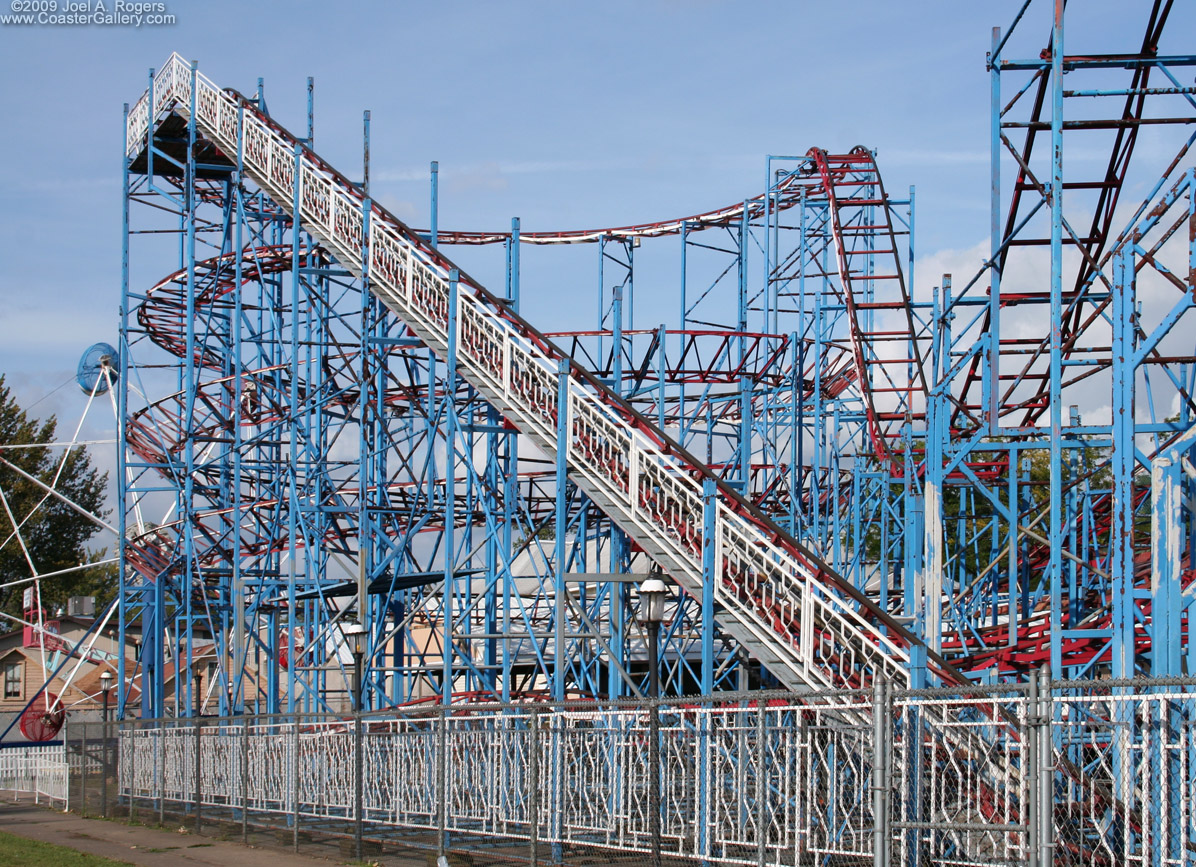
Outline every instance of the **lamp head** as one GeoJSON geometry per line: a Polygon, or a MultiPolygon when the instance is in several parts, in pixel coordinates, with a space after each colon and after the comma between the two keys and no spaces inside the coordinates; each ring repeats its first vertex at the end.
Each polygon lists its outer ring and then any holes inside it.
{"type": "Polygon", "coordinates": [[[353,653],[358,654],[363,654],[363,649],[364,637],[366,633],[366,628],[361,624],[355,621],[344,624],[342,631],[346,639],[350,644],[353,653]]]}
{"type": "Polygon", "coordinates": [[[638,618],[641,623],[649,624],[663,622],[665,602],[669,592],[666,584],[658,577],[659,573],[654,573],[640,585],[638,618]]]}

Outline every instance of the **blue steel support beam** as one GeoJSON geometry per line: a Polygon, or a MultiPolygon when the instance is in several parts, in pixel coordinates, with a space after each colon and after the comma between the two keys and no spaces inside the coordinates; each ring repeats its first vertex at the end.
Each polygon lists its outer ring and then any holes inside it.
{"type": "Polygon", "coordinates": [[[454,637],[455,624],[454,619],[456,543],[455,529],[456,519],[456,474],[458,438],[458,419],[455,398],[458,383],[456,338],[459,309],[459,274],[454,268],[450,274],[447,330],[449,346],[446,363],[447,367],[445,407],[445,456],[444,479],[445,485],[444,528],[442,543],[444,562],[444,578],[442,602],[443,633],[442,642],[442,666],[441,703],[448,706],[452,700],[455,646],[454,637]]]}
{"type": "Polygon", "coordinates": [[[716,511],[718,502],[717,487],[713,480],[705,479],[703,490],[703,533],[702,540],[703,588],[701,619],[701,692],[704,697],[714,693],[716,659],[715,654],[715,613],[716,609],[715,602],[719,580],[716,544],[716,511]]]}
{"type": "MultiPolygon", "coordinates": [[[[738,363],[743,365],[746,355],[746,334],[748,327],[748,247],[750,235],[749,204],[745,200],[737,238],[738,263],[737,326],[739,337],[737,341],[738,363]]],[[[737,464],[739,469],[734,478],[741,486],[741,490],[745,495],[749,495],[752,445],[752,385],[750,377],[743,375],[739,381],[739,419],[737,464]]]]}
{"type": "MultiPolygon", "coordinates": [[[[290,331],[290,385],[288,391],[289,406],[288,419],[290,424],[287,480],[288,563],[286,596],[287,602],[287,645],[291,650],[291,664],[287,666],[285,708],[288,714],[296,713],[296,685],[294,657],[294,619],[297,608],[297,584],[299,580],[300,536],[299,514],[301,501],[300,482],[300,448],[299,405],[300,401],[299,386],[302,376],[299,360],[300,335],[298,318],[303,292],[301,282],[299,241],[301,228],[300,175],[302,148],[297,143],[293,150],[293,183],[291,210],[291,313],[293,320],[290,331]]],[[[278,670],[280,644],[279,625],[274,623],[270,631],[272,673],[278,670]]],[[[267,704],[274,703],[273,713],[281,709],[275,692],[272,688],[267,704]]],[[[365,613],[359,610],[358,615],[364,621],[365,613]]]]}
{"type": "MultiPolygon", "coordinates": [[[[123,375],[118,378],[117,438],[117,525],[119,538],[117,543],[118,593],[118,632],[121,648],[128,647],[127,638],[131,612],[144,603],[142,598],[135,604],[131,598],[133,582],[130,575],[127,554],[129,500],[128,493],[129,484],[126,451],[127,430],[123,420],[128,417],[128,403],[129,373],[132,368],[129,343],[130,287],[130,163],[128,156],[128,126],[129,106],[127,102],[123,106],[124,147],[121,154],[122,202],[121,290],[119,333],[119,364],[123,375]]],[[[129,691],[126,653],[120,652],[117,663],[117,695],[116,708],[117,718],[124,718],[129,691]]],[[[135,668],[139,660],[134,660],[135,668]]]]}
{"type": "Polygon", "coordinates": [[[986,363],[983,368],[982,401],[985,407],[985,420],[989,431],[995,430],[999,425],[999,408],[1001,357],[1000,349],[1001,289],[1002,209],[1001,184],[1001,162],[1003,151],[1001,139],[1001,80],[999,51],[1002,44],[1000,27],[994,27],[992,33],[992,49],[988,58],[990,74],[990,228],[988,317],[989,321],[986,350],[986,363]]]}
{"type": "Polygon", "coordinates": [[[1063,110],[1064,0],[1054,0],[1055,9],[1052,37],[1051,88],[1051,182],[1049,195],[1051,222],[1050,246],[1051,256],[1050,279],[1050,366],[1049,373],[1050,395],[1050,442],[1049,523],[1050,557],[1047,578],[1050,596],[1050,663],[1052,672],[1062,672],[1062,644],[1061,597],[1063,584],[1062,553],[1064,549],[1063,476],[1062,386],[1063,266],[1063,110]]]}
{"type": "MultiPolygon", "coordinates": [[[[368,710],[374,708],[376,691],[380,685],[374,670],[380,649],[378,642],[384,632],[387,606],[374,604],[367,589],[375,576],[375,567],[382,555],[379,521],[369,506],[379,504],[384,496],[385,474],[379,464],[384,454],[379,418],[384,415],[385,383],[381,378],[379,356],[387,351],[378,345],[379,325],[382,315],[377,301],[369,291],[370,281],[369,245],[372,204],[370,193],[370,136],[371,112],[365,109],[363,116],[362,236],[360,254],[361,308],[360,440],[358,466],[360,497],[358,527],[358,577],[357,620],[364,629],[365,655],[358,704],[359,709],[368,710]]],[[[293,237],[293,249],[298,250],[301,239],[297,230],[293,237]]],[[[299,177],[298,161],[294,176],[299,177]]]]}
{"type": "Polygon", "coordinates": [[[431,191],[430,214],[430,242],[434,250],[438,247],[439,240],[438,223],[438,178],[439,172],[438,161],[432,161],[430,168],[430,187],[431,191]]]}
{"type": "Polygon", "coordinates": [[[511,231],[510,236],[506,243],[507,253],[507,297],[514,311],[518,313],[520,304],[520,235],[521,227],[520,218],[514,216],[511,220],[511,231]]]}
{"type": "Polygon", "coordinates": [[[306,136],[305,141],[308,146],[314,150],[315,146],[314,139],[314,77],[308,76],[306,84],[306,105],[307,109],[306,116],[306,136]]]}
{"type": "Polygon", "coordinates": [[[569,364],[563,359],[559,364],[557,375],[558,382],[556,432],[555,473],[554,548],[552,568],[553,588],[553,647],[552,694],[555,701],[564,701],[568,675],[569,659],[566,642],[566,588],[568,507],[567,492],[568,445],[569,439],[568,398],[569,364]]]}
{"type": "MultiPolygon", "coordinates": [[[[193,60],[190,64],[191,90],[191,115],[188,121],[184,200],[185,264],[187,275],[187,334],[183,374],[185,382],[190,383],[195,379],[195,272],[197,208],[195,151],[197,142],[197,134],[194,108],[196,96],[195,84],[197,67],[193,60]]],[[[194,621],[195,613],[192,608],[197,588],[202,586],[203,579],[196,556],[194,530],[191,521],[183,523],[184,556],[185,562],[179,580],[179,601],[186,613],[186,641],[185,664],[180,664],[181,648],[175,651],[175,680],[176,702],[181,702],[185,695],[187,715],[200,714],[198,696],[192,694],[195,682],[192,676],[194,621]],[[182,695],[179,681],[183,680],[182,695]]],[[[183,490],[184,505],[179,510],[180,515],[188,513],[195,499],[195,440],[188,435],[185,445],[184,471],[186,475],[183,490]]],[[[195,392],[188,387],[184,408],[187,418],[193,417],[195,410],[195,392]]],[[[157,715],[164,715],[163,694],[155,689],[157,715]]],[[[163,618],[158,623],[164,623],[165,608],[163,599],[163,618]]],[[[176,633],[176,642],[183,638],[176,633]]]]}
{"type": "Polygon", "coordinates": [[[1110,589],[1112,604],[1112,635],[1111,652],[1112,674],[1115,678],[1132,677],[1136,669],[1134,634],[1135,617],[1134,582],[1134,512],[1133,479],[1135,464],[1135,388],[1136,372],[1132,363],[1135,329],[1132,251],[1127,248],[1115,256],[1112,293],[1113,357],[1125,362],[1115,369],[1112,392],[1112,439],[1113,501],[1110,530],[1110,589]]]}
{"type": "MultiPolygon", "coordinates": [[[[241,323],[244,312],[243,292],[237,291],[234,298],[233,317],[230,327],[232,342],[232,354],[229,360],[233,382],[232,502],[232,570],[229,602],[233,610],[233,628],[232,647],[229,656],[232,671],[225,676],[231,680],[227,714],[244,713],[246,688],[245,674],[248,662],[245,582],[242,573],[242,547],[243,425],[245,421],[245,382],[242,363],[241,323]]],[[[233,245],[235,253],[234,279],[237,286],[244,286],[243,259],[240,253],[244,246],[244,215],[242,182],[243,174],[242,149],[238,148],[236,169],[231,178],[233,245]]],[[[242,105],[238,110],[238,141],[243,129],[244,109],[242,105]]]]}

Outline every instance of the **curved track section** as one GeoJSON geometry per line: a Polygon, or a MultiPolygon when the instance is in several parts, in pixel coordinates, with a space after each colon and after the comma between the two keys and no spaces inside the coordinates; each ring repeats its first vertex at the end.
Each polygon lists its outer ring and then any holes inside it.
{"type": "Polygon", "coordinates": [[[890,206],[875,159],[869,149],[859,146],[846,155],[832,155],[821,149],[812,149],[808,154],[816,165],[828,201],[838,275],[839,299],[848,312],[851,345],[868,423],[868,432],[878,460],[901,467],[894,445],[906,420],[924,417],[928,386],[924,365],[929,353],[930,329],[916,321],[913,300],[907,287],[890,206]]]}
{"type": "MultiPolygon", "coordinates": [[[[906,419],[923,419],[928,388],[926,366],[930,352],[931,324],[919,320],[907,282],[890,201],[872,151],[859,145],[846,154],[834,154],[813,147],[797,170],[784,174],[774,190],[733,205],[675,219],[599,229],[518,233],[521,245],[565,245],[654,238],[714,227],[733,228],[745,220],[758,221],[768,210],[774,215],[803,203],[821,202],[827,205],[836,276],[833,289],[846,310],[848,340],[854,361],[854,371],[842,380],[844,388],[853,381],[864,403],[869,439],[876,457],[900,470],[895,442],[906,419]]],[[[511,242],[511,232],[437,231],[438,244],[473,246],[511,242]]]]}

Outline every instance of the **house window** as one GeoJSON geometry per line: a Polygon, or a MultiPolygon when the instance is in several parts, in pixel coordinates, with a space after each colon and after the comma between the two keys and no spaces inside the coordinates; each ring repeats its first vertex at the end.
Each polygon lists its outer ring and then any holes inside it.
{"type": "Polygon", "coordinates": [[[20,662],[4,664],[4,695],[5,699],[14,698],[18,699],[22,697],[23,676],[22,665],[20,662]]]}

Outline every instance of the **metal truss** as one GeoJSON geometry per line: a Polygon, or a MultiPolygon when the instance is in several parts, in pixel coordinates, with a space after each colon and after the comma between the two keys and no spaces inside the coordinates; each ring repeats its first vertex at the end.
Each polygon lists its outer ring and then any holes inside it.
{"type": "MultiPolygon", "coordinates": [[[[607,557],[614,577],[630,565],[621,533],[677,579],[677,682],[688,676],[708,690],[717,676],[715,624],[785,683],[859,685],[879,669],[906,678],[909,649],[921,643],[880,607],[762,512],[785,472],[776,447],[801,439],[772,417],[796,417],[810,377],[785,369],[796,342],[745,332],[748,236],[770,215],[817,198],[826,216],[820,244],[842,248],[835,285],[853,323],[870,322],[859,310],[901,309],[901,298],[871,302],[872,285],[890,279],[905,292],[888,203],[868,151],[837,158],[814,150],[768,194],[711,216],[587,237],[521,235],[519,241],[596,242],[623,273],[613,290],[610,388],[520,318],[512,306],[462,277],[432,245],[371,202],[366,185],[351,184],[245,98],[222,93],[175,56],[129,114],[130,202],[145,189],[173,201],[185,243],[185,266],[134,302],[138,333],[180,359],[176,394],[130,416],[126,475],[156,481],[126,486],[134,501],[165,476],[178,494],[176,523],[137,530],[130,563],[141,568],[126,609],[141,608],[144,631],[154,643],[169,606],[191,649],[196,621],[227,644],[214,654],[225,663],[229,706],[243,702],[247,682],[274,707],[281,656],[310,665],[287,665],[286,702],[326,700],[320,678],[342,661],[334,649],[347,607],[328,599],[356,595],[356,615],[371,624],[365,689],[372,705],[411,699],[416,682],[442,693],[549,688],[553,694],[637,691],[630,669],[629,597],[616,579],[572,594],[570,572],[587,582],[587,556],[607,557]],[[640,393],[629,358],[636,337],[630,310],[631,238],[689,231],[690,224],[728,229],[737,237],[741,325],[721,338],[740,371],[726,381],[719,353],[699,383],[731,382],[738,401],[710,401],[709,461],[734,450],[717,474],[663,432],[689,409],[685,396],[669,405],[660,366],[654,419],[619,395],[640,393]],[[553,487],[551,517],[535,495],[518,505],[516,429],[544,456],[542,481],[553,487]],[[270,479],[247,479],[243,435],[261,413],[281,426],[262,438],[274,455],[253,461],[270,479]],[[269,322],[246,322],[245,280],[274,287],[269,322]],[[351,428],[358,434],[355,466],[331,459],[351,428]],[[235,560],[247,556],[268,579],[248,588],[235,560]],[[175,160],[162,129],[186,125],[186,145],[175,160]],[[431,559],[444,563],[435,591],[394,593],[431,583],[431,559]],[[245,341],[265,356],[259,366],[245,365],[245,341]],[[878,219],[891,250],[870,243],[878,219]],[[694,618],[702,622],[699,653],[691,647],[694,618]],[[376,298],[400,314],[406,325],[384,316],[376,298]],[[290,294],[278,288],[289,260],[290,294]],[[393,407],[409,407],[395,431],[393,407]],[[217,254],[202,259],[196,240],[217,254]],[[532,575],[516,574],[523,555],[532,575]],[[214,387],[202,381],[222,369],[214,387]]],[[[167,653],[147,641],[144,710],[162,709],[167,653]]],[[[892,382],[875,344],[893,333],[854,329],[850,340],[853,357],[892,382]]],[[[862,387],[867,432],[874,446],[889,449],[892,420],[862,387]]],[[[918,336],[910,334],[907,367],[920,372],[918,336]]],[[[199,707],[177,676],[175,706],[199,707]]],[[[908,386],[895,390],[899,408],[910,403],[908,386]]],[[[935,657],[938,676],[960,680],[935,657]]],[[[438,232],[438,246],[462,239],[438,232]]],[[[682,330],[682,340],[715,338],[682,330]]]]}
{"type": "Polygon", "coordinates": [[[1191,672],[1193,646],[1173,622],[1184,617],[1183,587],[1190,583],[1190,562],[1173,545],[1170,564],[1150,554],[1151,537],[1189,538],[1192,516],[1185,506],[1161,508],[1146,481],[1191,425],[1192,347],[1184,335],[1193,271],[1188,158],[1195,92],[1177,79],[1196,57],[1160,55],[1159,42],[1173,3],[1142,3],[1143,30],[1125,28],[1121,52],[1096,54],[1064,41],[1065,21],[1083,12],[1058,3],[1024,3],[1009,31],[994,30],[989,65],[991,80],[992,215],[990,256],[981,272],[960,291],[945,290],[937,322],[943,352],[927,435],[927,487],[941,491],[935,508],[926,500],[928,539],[950,537],[941,570],[934,570],[934,595],[943,597],[942,628],[925,632],[929,642],[977,673],[989,668],[1014,678],[1044,663],[1057,673],[1179,674],[1181,654],[1191,672]],[[1169,141],[1175,155],[1158,174],[1130,169],[1140,139],[1148,135],[1156,148],[1169,141]],[[1168,655],[1156,654],[1154,599],[1167,597],[1168,655]],[[1050,42],[1033,60],[1026,30],[1033,23],[1046,26],[1050,42]],[[1108,154],[1093,174],[1085,162],[1064,163],[1068,152],[1108,154]],[[1127,199],[1131,189],[1146,190],[1140,202],[1127,199]],[[954,516],[941,509],[944,497],[951,496],[954,516]],[[1001,173],[1012,170],[1013,184],[1005,190],[1001,173]]]}
{"type": "MultiPolygon", "coordinates": [[[[256,97],[218,88],[174,54],[127,114],[121,411],[121,633],[142,636],[136,671],[121,671],[121,708],[138,702],[143,716],[336,711],[348,706],[353,654],[347,623],[365,626],[361,690],[365,708],[644,695],[648,648],[635,615],[635,585],[650,569],[664,569],[675,583],[659,649],[665,690],[678,695],[760,686],[857,690],[888,682],[912,688],[1030,680],[1044,663],[1058,677],[1192,674],[1196,661],[1191,637],[1196,359],[1188,338],[1196,263],[1196,177],[1189,158],[1196,92],[1178,77],[1196,58],[1157,53],[1171,3],[1148,3],[1143,39],[1112,55],[1065,48],[1063,0],[1026,2],[991,50],[992,223],[989,260],[961,289],[945,274],[931,293],[915,293],[915,194],[891,197],[868,149],[768,156],[765,191],[740,203],[682,219],[574,232],[460,232],[438,228],[434,166],[432,229],[410,229],[370,197],[368,113],[363,182],[351,181],[317,155],[310,115],[305,137],[287,131],[256,97]],[[520,258],[545,245],[598,248],[596,328],[544,334],[521,315],[520,258]],[[677,245],[681,273],[676,321],[646,328],[634,278],[641,245],[677,245]],[[488,246],[503,252],[493,294],[451,262],[445,250],[488,246]],[[1144,129],[1178,136],[1163,172],[1130,166],[1144,129]],[[1063,174],[1071,143],[1109,154],[1098,177],[1063,174]],[[1051,34],[1045,53],[1025,33],[1037,14],[1051,34]],[[214,671],[206,696],[192,695],[198,671],[214,671]]],[[[973,780],[976,809],[943,851],[1017,859],[1036,844],[1025,816],[1032,810],[1025,751],[1055,749],[1073,810],[1088,813],[1074,859],[1103,864],[1161,833],[1126,806],[1141,798],[1123,779],[1147,737],[1122,700],[1107,711],[1127,737],[1039,740],[1007,711],[964,694],[938,717],[911,704],[904,718],[932,764],[985,768],[973,780]],[[987,823],[1029,834],[1024,840],[972,828],[987,823]]],[[[862,802],[799,807],[781,837],[812,841],[830,821],[863,833],[862,802]]],[[[863,726],[868,713],[850,702],[821,711],[828,730],[863,726]]],[[[819,746],[820,774],[863,774],[830,743],[819,746]]],[[[708,768],[686,784],[714,815],[720,810],[708,768]]],[[[940,791],[936,817],[903,814],[907,830],[942,821],[955,806],[940,791]]],[[[826,841],[858,855],[874,840],[826,841]]],[[[708,760],[737,763],[732,749],[708,760]]]]}
{"type": "MultiPolygon", "coordinates": [[[[993,238],[990,261],[959,291],[947,275],[929,299],[913,295],[914,200],[889,197],[868,150],[769,157],[767,190],[741,203],[687,218],[580,232],[414,232],[378,207],[361,185],[334,170],[266,113],[263,100],[220,91],[175,56],[129,114],[127,199],[182,236],[176,271],[140,293],[128,279],[126,352],[136,362],[121,395],[170,393],[126,408],[125,505],[175,497],[162,522],[139,515],[128,528],[125,617],[147,618],[145,712],[161,711],[171,642],[199,627],[221,646],[222,704],[327,701],[329,671],[344,679],[339,623],[349,616],[371,623],[365,675],[372,705],[439,693],[630,695],[641,691],[644,653],[627,576],[660,564],[679,584],[663,652],[671,688],[683,691],[750,682],[866,685],[877,669],[914,683],[1022,676],[1046,661],[1058,673],[1180,673],[1193,650],[1186,638],[1189,513],[1162,500],[1182,496],[1193,361],[1181,338],[1191,279],[1182,230],[1192,195],[1184,164],[1189,138],[1136,209],[1121,198],[1141,128],[1177,129],[1192,119],[1192,94],[1175,72],[1196,61],[1155,51],[1171,6],[1161,0],[1149,8],[1142,45],[1115,55],[1064,53],[1062,4],[1051,11],[1051,48],[1034,61],[1010,60],[1038,7],[1028,2],[992,47],[993,238]],[[519,316],[519,248],[574,244],[599,247],[598,329],[543,335],[519,316]],[[634,278],[637,247],[679,240],[682,278],[676,327],[636,328],[634,278]],[[502,298],[453,268],[442,251],[459,245],[503,247],[502,298]],[[1102,179],[1062,177],[1064,144],[1098,137],[1111,155],[1102,179]],[[137,373],[137,345],[150,343],[173,359],[170,385],[159,360],[137,373]],[[1167,661],[1151,653],[1158,600],[1166,611],[1167,661]],[[1170,553],[1147,551],[1149,519],[1170,553]],[[1139,280],[1150,280],[1150,305],[1136,300],[1139,280]],[[1051,277],[1049,290],[1033,286],[1038,265],[1051,277]],[[1016,181],[1003,193],[1000,172],[1012,164],[1016,181]],[[749,675],[741,648],[761,665],[749,675]]],[[[173,705],[194,708],[186,676],[174,676],[173,705]]]]}

